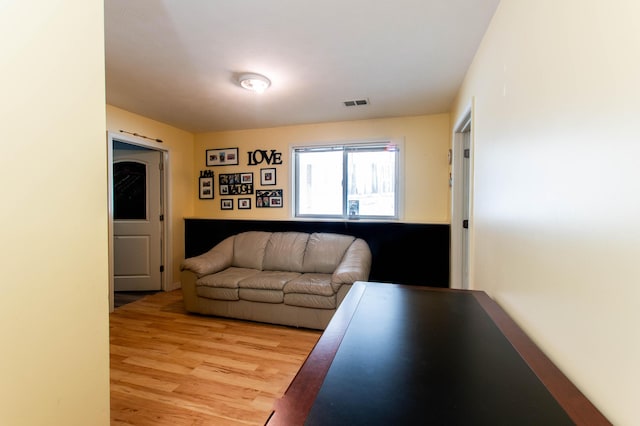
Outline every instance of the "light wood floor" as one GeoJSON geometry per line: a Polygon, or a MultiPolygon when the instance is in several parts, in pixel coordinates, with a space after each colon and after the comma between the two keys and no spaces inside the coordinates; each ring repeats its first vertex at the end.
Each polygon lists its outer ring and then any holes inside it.
{"type": "Polygon", "coordinates": [[[322,333],[316,331],[186,314],[182,306],[181,293],[177,291],[147,296],[141,300],[119,307],[110,315],[111,405],[111,425],[196,426],[263,425],[269,416],[274,402],[282,396],[322,333]]]}

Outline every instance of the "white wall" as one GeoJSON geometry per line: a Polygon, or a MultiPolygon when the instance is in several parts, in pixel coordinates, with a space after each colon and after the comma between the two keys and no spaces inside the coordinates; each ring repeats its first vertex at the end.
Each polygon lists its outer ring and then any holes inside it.
{"type": "Polygon", "coordinates": [[[109,425],[108,273],[107,268],[107,179],[105,140],[104,52],[103,4],[102,0],[22,0],[0,2],[0,130],[2,151],[0,155],[0,255],[1,263],[0,304],[0,424],[13,426],[28,425],[109,425]]]}
{"type": "Polygon", "coordinates": [[[475,96],[475,185],[472,230],[474,234],[472,285],[495,298],[598,408],[616,425],[638,425],[640,394],[640,219],[640,143],[638,120],[640,113],[640,3],[636,0],[502,0],[463,85],[451,118],[454,123],[475,96]]]}

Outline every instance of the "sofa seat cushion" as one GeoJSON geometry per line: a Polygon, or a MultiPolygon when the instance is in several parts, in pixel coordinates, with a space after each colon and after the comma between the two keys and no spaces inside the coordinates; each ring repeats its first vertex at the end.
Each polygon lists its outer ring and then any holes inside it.
{"type": "Polygon", "coordinates": [[[284,295],[284,303],[293,306],[320,309],[336,309],[336,295],[329,296],[295,293],[288,293],[284,295]]]}
{"type": "Polygon", "coordinates": [[[257,275],[260,271],[255,269],[232,267],[231,267],[219,272],[201,277],[196,282],[196,286],[201,286],[219,288],[224,288],[237,289],[239,282],[252,276],[257,275]]]}
{"type": "Polygon", "coordinates": [[[196,286],[196,294],[200,297],[210,299],[229,301],[239,301],[239,290],[236,288],[228,288],[218,287],[220,288],[205,286],[196,286]]]}
{"type": "Polygon", "coordinates": [[[335,294],[334,290],[331,284],[331,274],[317,273],[305,273],[287,282],[284,287],[285,294],[290,293],[305,294],[323,296],[331,296],[335,294]]]}
{"type": "Polygon", "coordinates": [[[248,301],[266,303],[283,303],[284,299],[284,293],[280,290],[258,289],[248,288],[239,288],[238,293],[239,299],[248,301]]]}
{"type": "Polygon", "coordinates": [[[238,282],[238,287],[247,289],[274,290],[282,291],[286,283],[300,276],[301,274],[296,272],[274,271],[263,271],[253,275],[238,282]]]}

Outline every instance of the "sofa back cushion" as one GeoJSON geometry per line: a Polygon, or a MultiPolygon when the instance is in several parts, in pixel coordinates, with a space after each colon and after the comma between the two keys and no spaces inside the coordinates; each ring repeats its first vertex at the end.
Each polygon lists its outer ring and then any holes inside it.
{"type": "Polygon", "coordinates": [[[346,251],[355,239],[355,237],[344,235],[328,233],[314,233],[309,236],[303,262],[303,272],[316,273],[323,273],[332,274],[342,259],[346,251]]]}
{"type": "Polygon", "coordinates": [[[236,235],[234,243],[232,266],[242,268],[246,268],[262,270],[265,249],[271,233],[267,232],[251,231],[242,233],[236,235]]]}
{"type": "Polygon", "coordinates": [[[269,239],[266,246],[263,264],[263,270],[280,271],[303,272],[303,262],[305,251],[310,234],[295,232],[274,232],[269,239]]]}

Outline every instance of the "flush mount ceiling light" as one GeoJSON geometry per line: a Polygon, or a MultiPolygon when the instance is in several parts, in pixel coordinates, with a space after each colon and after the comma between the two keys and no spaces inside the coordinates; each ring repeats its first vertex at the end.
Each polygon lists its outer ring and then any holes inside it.
{"type": "Polygon", "coordinates": [[[269,87],[271,83],[269,79],[259,74],[250,73],[240,75],[238,79],[240,86],[246,89],[254,92],[261,93],[265,91],[269,87]]]}

